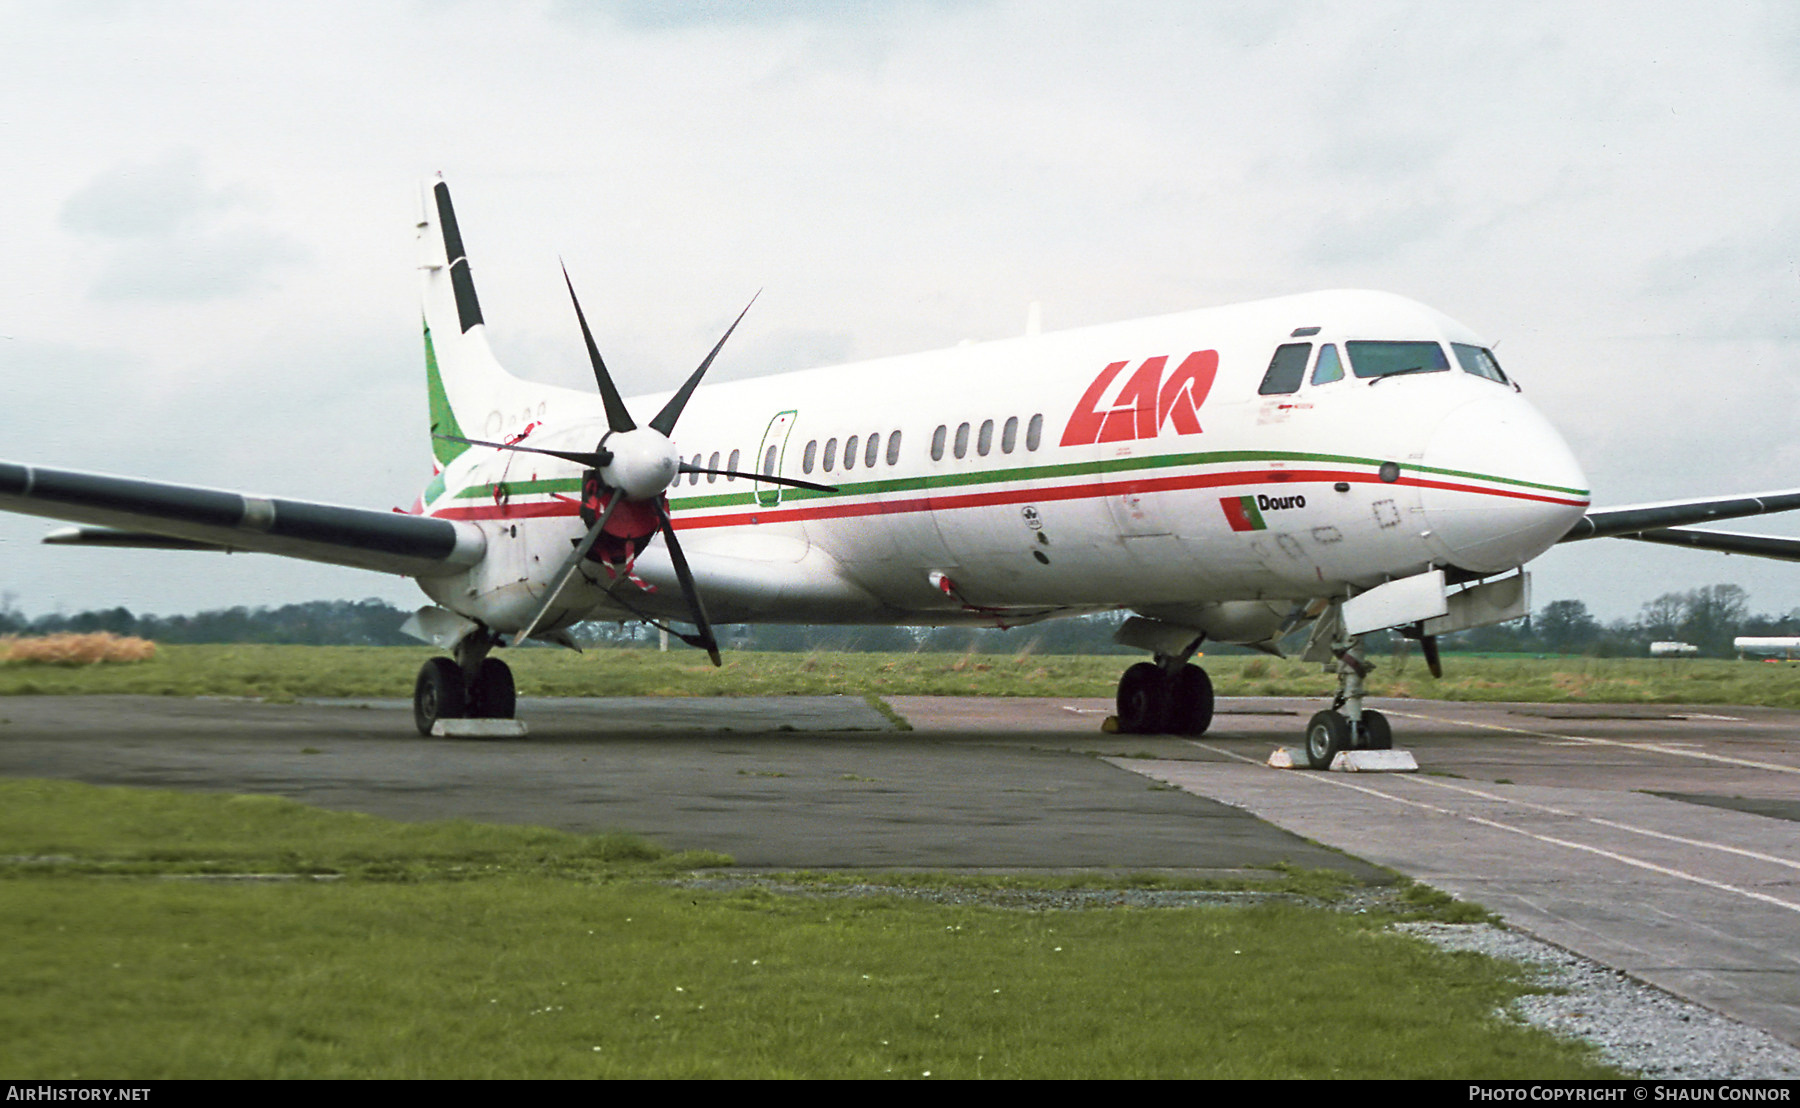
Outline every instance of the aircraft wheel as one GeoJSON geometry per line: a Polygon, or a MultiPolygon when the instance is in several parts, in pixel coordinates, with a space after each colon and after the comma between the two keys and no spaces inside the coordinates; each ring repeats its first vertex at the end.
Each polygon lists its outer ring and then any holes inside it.
{"type": "Polygon", "coordinates": [[[1160,667],[1153,663],[1144,662],[1132,665],[1121,677],[1116,697],[1117,715],[1120,730],[1127,733],[1140,734],[1160,733],[1168,727],[1171,703],[1171,683],[1160,667]]]}
{"type": "Polygon", "coordinates": [[[417,728],[422,735],[429,736],[433,725],[438,719],[460,718],[464,717],[466,700],[463,675],[459,666],[449,658],[438,657],[428,660],[420,670],[414,692],[414,717],[417,728]]]}
{"type": "Polygon", "coordinates": [[[1365,709],[1362,718],[1366,749],[1375,750],[1388,750],[1392,748],[1392,737],[1391,726],[1385,715],[1375,710],[1365,709]]]}
{"type": "Polygon", "coordinates": [[[1306,733],[1305,749],[1309,765],[1314,769],[1328,769],[1336,755],[1347,746],[1350,735],[1348,720],[1340,712],[1329,710],[1316,713],[1309,723],[1306,733]]]}
{"type": "Polygon", "coordinates": [[[1203,734],[1208,730],[1214,714],[1215,699],[1213,686],[1209,676],[1202,667],[1187,664],[1175,675],[1172,685],[1172,703],[1170,713],[1170,728],[1177,733],[1196,736],[1203,734]]]}
{"type": "Polygon", "coordinates": [[[469,715],[475,718],[512,719],[516,712],[516,695],[513,675],[508,665],[499,659],[490,657],[482,659],[470,689],[469,715]]]}

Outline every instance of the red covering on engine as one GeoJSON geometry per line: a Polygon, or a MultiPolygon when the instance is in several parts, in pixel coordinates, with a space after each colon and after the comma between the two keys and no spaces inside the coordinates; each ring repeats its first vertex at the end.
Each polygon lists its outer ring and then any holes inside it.
{"type": "MultiPolygon", "coordinates": [[[[654,503],[623,500],[613,511],[588,555],[589,559],[615,565],[629,565],[644,550],[660,528],[660,516],[654,503]]],[[[617,492],[602,487],[596,474],[591,471],[584,479],[580,518],[591,528],[617,492]]]]}

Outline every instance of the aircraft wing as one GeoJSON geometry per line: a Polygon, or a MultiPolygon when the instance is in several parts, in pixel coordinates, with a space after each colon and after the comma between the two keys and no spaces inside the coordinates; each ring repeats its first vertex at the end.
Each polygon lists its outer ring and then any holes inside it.
{"type": "MultiPolygon", "coordinates": [[[[1559,542],[1569,542],[1602,537],[1635,537],[1647,541],[1689,545],[1707,549],[1723,549],[1698,542],[1650,538],[1646,533],[1698,523],[1738,518],[1800,509],[1800,490],[1785,490],[1730,498],[1664,502],[1588,512],[1559,542]]],[[[1741,553],[1757,553],[1742,548],[1741,553]]],[[[1706,532],[1688,532],[1699,536],[1706,532]]]]}
{"type": "Polygon", "coordinates": [[[145,548],[259,552],[411,576],[430,576],[472,565],[484,555],[485,539],[476,525],[407,514],[250,495],[198,487],[0,462],[0,510],[59,519],[90,526],[61,529],[45,540],[63,544],[145,548]]]}
{"type": "Polygon", "coordinates": [[[1800,539],[1730,532],[1717,532],[1687,528],[1669,528],[1660,530],[1622,535],[1617,537],[1653,543],[1748,555],[1787,561],[1800,561],[1800,539]]]}

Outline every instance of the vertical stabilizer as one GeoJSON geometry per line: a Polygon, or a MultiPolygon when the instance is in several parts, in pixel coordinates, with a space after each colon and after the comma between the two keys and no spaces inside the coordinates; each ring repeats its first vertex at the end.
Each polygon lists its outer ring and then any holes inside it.
{"type": "MultiPolygon", "coordinates": [[[[498,365],[490,348],[468,260],[446,183],[439,177],[425,183],[417,228],[423,276],[425,347],[432,434],[484,434],[488,414],[506,407],[507,395],[518,383],[498,365]]],[[[467,449],[465,445],[433,439],[433,453],[441,468],[467,449]]]]}

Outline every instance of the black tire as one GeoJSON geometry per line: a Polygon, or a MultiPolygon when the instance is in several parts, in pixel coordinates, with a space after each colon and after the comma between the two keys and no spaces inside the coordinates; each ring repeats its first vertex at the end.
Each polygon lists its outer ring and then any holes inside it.
{"type": "Polygon", "coordinates": [[[1310,767],[1319,770],[1328,769],[1338,753],[1346,747],[1350,736],[1348,720],[1338,711],[1329,710],[1316,713],[1309,722],[1306,733],[1305,750],[1310,767]]]}
{"type": "Polygon", "coordinates": [[[1366,748],[1372,750],[1390,750],[1392,746],[1392,735],[1391,726],[1384,714],[1372,709],[1364,709],[1362,720],[1366,748]]]}
{"type": "Polygon", "coordinates": [[[516,712],[516,695],[513,675],[508,665],[499,659],[489,657],[482,660],[470,689],[469,715],[474,718],[501,719],[513,719],[516,712]]]}
{"type": "Polygon", "coordinates": [[[1171,683],[1160,667],[1153,663],[1145,662],[1130,666],[1120,679],[1116,700],[1119,728],[1122,732],[1136,734],[1162,733],[1168,729],[1171,701],[1171,683]]]}
{"type": "Polygon", "coordinates": [[[1175,676],[1172,687],[1169,727],[1173,732],[1193,736],[1202,735],[1207,731],[1213,718],[1215,705],[1214,689],[1209,676],[1201,667],[1190,664],[1184,666],[1175,676]]]}
{"type": "Polygon", "coordinates": [[[463,675],[459,666],[451,659],[439,657],[430,659],[422,666],[415,685],[414,700],[414,714],[416,727],[422,735],[430,736],[432,725],[439,719],[463,718],[466,710],[466,695],[463,675]]]}

